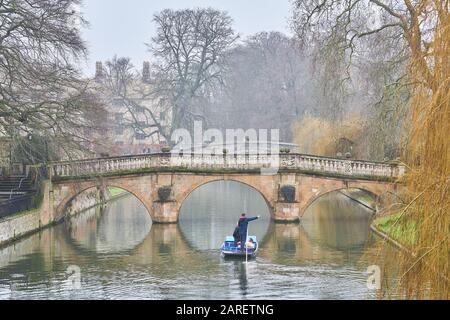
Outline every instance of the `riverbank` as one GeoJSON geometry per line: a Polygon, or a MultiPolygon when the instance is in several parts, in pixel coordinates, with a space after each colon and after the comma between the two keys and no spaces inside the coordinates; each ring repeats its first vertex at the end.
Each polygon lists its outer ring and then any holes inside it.
{"type": "Polygon", "coordinates": [[[341,194],[347,197],[366,208],[375,212],[376,212],[376,203],[375,198],[366,192],[362,190],[356,189],[343,189],[338,191],[341,194]]]}
{"type": "MultiPolygon", "coordinates": [[[[62,221],[61,219],[56,219],[53,215],[53,211],[50,205],[53,194],[51,191],[51,183],[48,181],[43,181],[43,199],[40,201],[35,209],[19,212],[10,216],[0,219],[0,248],[9,245],[18,240],[52,226],[62,221]]],[[[97,197],[88,196],[73,200],[77,202],[75,206],[78,209],[70,211],[70,216],[71,216],[81,213],[94,207],[104,205],[109,202],[114,201],[128,195],[127,191],[117,188],[108,188],[110,196],[106,201],[99,202],[97,197]]]]}
{"type": "Polygon", "coordinates": [[[402,251],[412,256],[416,256],[410,249],[416,240],[416,224],[411,221],[406,222],[402,221],[403,215],[403,210],[396,210],[390,213],[374,219],[370,227],[374,234],[391,244],[402,251]]]}
{"type": "Polygon", "coordinates": [[[403,221],[403,210],[397,210],[389,214],[378,218],[373,221],[372,226],[379,232],[384,234],[406,247],[409,247],[415,243],[416,239],[416,224],[412,221],[403,221]]]}
{"type": "MultiPolygon", "coordinates": [[[[374,220],[370,227],[374,234],[375,234],[395,247],[411,257],[417,262],[418,255],[417,252],[412,249],[417,245],[417,222],[413,220],[404,221],[404,211],[400,209],[389,214],[378,218],[374,220]]],[[[444,270],[434,268],[428,264],[426,265],[431,268],[431,272],[437,274],[439,278],[446,282],[450,281],[444,270]]]]}

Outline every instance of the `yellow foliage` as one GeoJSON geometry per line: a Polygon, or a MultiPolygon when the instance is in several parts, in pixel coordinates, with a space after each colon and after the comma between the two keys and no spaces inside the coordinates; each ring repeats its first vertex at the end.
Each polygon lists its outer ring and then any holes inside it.
{"type": "Polygon", "coordinates": [[[302,119],[293,124],[294,141],[299,147],[299,152],[301,153],[325,156],[335,156],[339,150],[339,139],[346,138],[354,143],[352,153],[352,157],[364,157],[365,153],[365,148],[361,143],[364,139],[363,133],[364,131],[364,121],[358,116],[354,115],[347,118],[340,122],[334,122],[309,115],[305,115],[302,119]]]}
{"type": "MultiPolygon", "coordinates": [[[[413,221],[417,223],[417,242],[411,247],[416,256],[406,256],[402,264],[403,273],[400,279],[400,288],[404,290],[408,298],[426,298],[449,299],[450,295],[450,170],[450,14],[448,10],[448,1],[435,1],[421,0],[420,5],[436,6],[439,13],[429,51],[426,55],[417,48],[412,47],[412,57],[409,72],[415,85],[411,102],[412,124],[409,136],[408,147],[405,151],[405,159],[409,167],[409,173],[407,177],[407,184],[410,195],[410,203],[405,209],[403,223],[413,221]]],[[[418,35],[412,34],[412,41],[418,35]]]]}

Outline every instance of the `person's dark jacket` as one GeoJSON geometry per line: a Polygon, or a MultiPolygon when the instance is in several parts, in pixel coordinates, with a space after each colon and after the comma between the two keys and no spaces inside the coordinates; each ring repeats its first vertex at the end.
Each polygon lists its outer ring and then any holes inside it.
{"type": "Polygon", "coordinates": [[[235,231],[234,229],[233,235],[235,242],[239,242],[240,241],[239,226],[236,226],[235,231]]]}
{"type": "Polygon", "coordinates": [[[239,220],[238,224],[239,228],[239,234],[242,235],[246,235],[248,226],[248,222],[258,219],[258,217],[250,217],[252,218],[241,217],[239,220]]]}

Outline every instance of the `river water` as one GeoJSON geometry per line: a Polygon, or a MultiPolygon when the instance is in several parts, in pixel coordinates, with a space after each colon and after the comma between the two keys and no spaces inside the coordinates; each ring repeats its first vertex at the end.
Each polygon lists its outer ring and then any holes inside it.
{"type": "Polygon", "coordinates": [[[260,194],[246,185],[226,181],[207,184],[194,191],[182,206],[179,224],[169,225],[153,224],[145,208],[134,196],[130,195],[110,203],[105,209],[96,208],[83,212],[66,222],[33,235],[0,250],[0,299],[375,299],[376,291],[367,287],[367,267],[376,260],[373,248],[377,241],[369,230],[372,212],[339,193],[333,193],[322,197],[310,206],[300,224],[276,224],[271,222],[267,205],[260,194]],[[261,215],[261,219],[249,223],[249,234],[256,235],[261,245],[257,258],[248,262],[222,259],[218,248],[226,235],[231,235],[241,212],[246,212],[248,216],[261,215]]]}

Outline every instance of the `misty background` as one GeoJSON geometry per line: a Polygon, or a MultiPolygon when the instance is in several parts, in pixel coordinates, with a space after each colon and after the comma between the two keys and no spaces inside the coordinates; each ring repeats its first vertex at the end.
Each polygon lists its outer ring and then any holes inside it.
{"type": "MultiPolygon", "coordinates": [[[[309,24],[307,17],[316,5],[314,1],[236,1],[208,0],[174,1],[65,0],[57,3],[39,2],[40,9],[21,1],[17,18],[3,28],[13,30],[5,48],[22,48],[20,23],[21,15],[34,14],[36,19],[29,19],[27,28],[42,28],[43,18],[49,39],[43,38],[41,33],[29,35],[29,50],[21,50],[23,56],[18,69],[5,68],[4,72],[17,85],[3,95],[8,98],[1,108],[0,130],[12,146],[4,149],[5,159],[37,163],[51,159],[78,158],[159,152],[174,147],[173,133],[180,128],[192,131],[194,122],[201,121],[204,129],[280,129],[280,141],[298,145],[296,152],[326,156],[378,160],[392,160],[399,156],[400,134],[405,116],[404,108],[409,97],[404,70],[407,53],[397,42],[402,41],[396,33],[386,36],[374,31],[372,38],[357,37],[359,46],[351,42],[353,36],[342,33],[332,25],[309,24]],[[35,100],[52,107],[36,109],[35,100]]],[[[375,29],[383,17],[358,8],[356,23],[361,30],[375,29]]],[[[330,18],[338,8],[330,7],[330,18]]],[[[336,15],[336,24],[340,26],[340,15],[336,15]]]]}
{"type": "MultiPolygon", "coordinates": [[[[385,74],[378,71],[384,68],[383,60],[375,61],[372,67],[362,69],[355,67],[345,71],[338,61],[317,61],[318,52],[314,44],[302,45],[296,36],[293,1],[244,1],[196,0],[187,2],[178,0],[162,1],[146,1],[140,0],[128,1],[126,5],[117,0],[84,1],[81,11],[90,25],[82,31],[89,53],[87,62],[83,69],[84,74],[89,77],[95,75],[95,61],[111,62],[113,58],[126,58],[129,71],[141,72],[143,61],[149,61],[153,73],[153,65],[157,60],[149,46],[157,33],[154,16],[166,8],[176,10],[210,8],[223,12],[230,17],[232,30],[238,39],[227,47],[226,58],[217,62],[226,65],[227,70],[223,74],[222,85],[216,86],[200,99],[191,99],[193,105],[190,111],[198,115],[206,127],[223,129],[230,128],[280,129],[280,139],[285,142],[294,142],[299,144],[299,152],[331,156],[349,154],[353,157],[381,160],[396,158],[400,127],[396,115],[380,105],[380,99],[385,96],[384,90],[385,74]],[[340,81],[347,72],[351,75],[351,80],[340,81]]],[[[369,20],[373,25],[376,21],[368,14],[369,20]]],[[[365,49],[374,49],[370,42],[365,49]]],[[[374,51],[374,57],[383,55],[374,51]]],[[[184,122],[183,127],[189,128],[189,124],[184,122]]],[[[173,127],[182,125],[173,123],[173,127]]]]}
{"type": "Polygon", "coordinates": [[[83,70],[86,75],[93,75],[95,71],[95,62],[108,60],[115,54],[130,57],[136,66],[141,66],[143,61],[151,59],[151,54],[144,43],[149,43],[151,37],[155,35],[155,27],[151,20],[154,14],[167,8],[176,9],[182,9],[200,7],[210,7],[227,11],[233,19],[234,28],[243,37],[265,30],[278,31],[288,34],[293,34],[289,28],[290,0],[275,1],[271,0],[248,0],[244,1],[236,0],[150,0],[129,0],[125,2],[120,0],[88,0],[83,3],[81,10],[85,18],[91,25],[83,30],[83,36],[86,41],[89,52],[89,60],[85,64],[83,70]]]}

